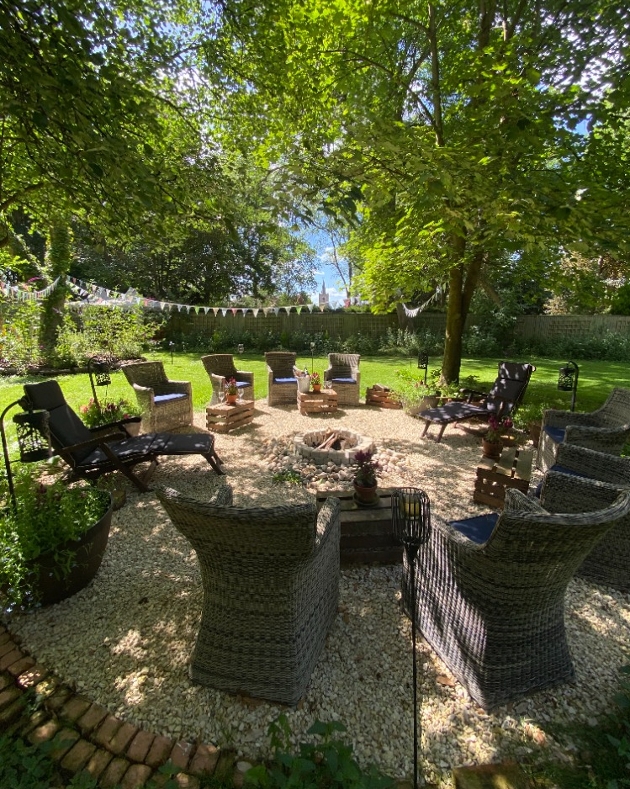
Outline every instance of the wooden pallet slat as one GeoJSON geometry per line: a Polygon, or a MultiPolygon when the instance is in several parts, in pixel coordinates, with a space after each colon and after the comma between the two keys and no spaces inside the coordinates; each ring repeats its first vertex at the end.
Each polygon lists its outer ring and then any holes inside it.
{"type": "Polygon", "coordinates": [[[398,409],[402,409],[402,403],[398,400],[392,397],[391,389],[378,385],[377,386],[366,389],[366,404],[371,405],[375,405],[382,408],[398,409]]]}
{"type": "Polygon", "coordinates": [[[254,413],[254,400],[248,400],[233,405],[223,404],[210,405],[206,407],[206,426],[208,430],[219,433],[226,433],[247,425],[253,421],[254,413]]]}

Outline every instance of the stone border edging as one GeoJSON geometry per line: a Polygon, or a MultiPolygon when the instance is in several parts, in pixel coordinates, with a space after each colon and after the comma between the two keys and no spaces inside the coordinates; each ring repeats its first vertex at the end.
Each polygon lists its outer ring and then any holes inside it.
{"type": "Polygon", "coordinates": [[[157,770],[168,761],[181,771],[173,777],[181,789],[199,789],[201,776],[222,775],[238,789],[243,785],[244,774],[251,764],[237,759],[234,751],[209,745],[177,741],[141,729],[110,714],[106,708],[73,691],[21,648],[6,626],[0,623],[0,732],[19,736],[34,745],[50,741],[53,746],[49,756],[64,770],[73,774],[85,770],[105,789],[120,785],[121,789],[138,789],[151,779],[158,788],[170,778],[157,770]],[[34,712],[28,709],[28,699],[33,690],[42,702],[34,712]]]}

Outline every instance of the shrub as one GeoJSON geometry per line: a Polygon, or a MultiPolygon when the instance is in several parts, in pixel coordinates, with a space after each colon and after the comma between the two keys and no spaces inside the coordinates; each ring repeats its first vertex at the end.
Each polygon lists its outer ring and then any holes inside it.
{"type": "Polygon", "coordinates": [[[41,304],[35,301],[19,302],[2,301],[0,305],[0,368],[15,368],[18,373],[24,373],[31,367],[38,367],[41,363],[41,350],[39,344],[39,333],[41,318],[41,304]]]}

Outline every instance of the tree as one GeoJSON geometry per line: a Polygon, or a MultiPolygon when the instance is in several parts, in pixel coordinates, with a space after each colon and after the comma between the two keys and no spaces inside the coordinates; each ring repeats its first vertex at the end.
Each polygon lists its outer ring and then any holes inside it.
{"type": "MultiPolygon", "coordinates": [[[[239,129],[231,124],[229,134],[259,145],[262,157],[284,177],[283,197],[298,200],[326,194],[326,208],[340,215],[356,208],[362,223],[354,246],[362,252],[362,283],[377,308],[388,308],[401,294],[408,299],[436,282],[448,287],[447,322],[443,376],[449,382],[459,378],[463,329],[472,298],[482,278],[491,281],[493,264],[507,255],[541,249],[550,240],[567,244],[592,240],[600,228],[603,188],[586,192],[586,175],[601,184],[605,175],[586,163],[589,140],[580,125],[597,116],[607,93],[623,82],[624,70],[623,48],[630,11],[605,0],[569,2],[554,0],[535,3],[458,0],[447,3],[393,2],[292,0],[252,3],[226,0],[220,33],[207,45],[206,73],[218,77],[213,65],[219,62],[231,118],[238,118],[239,129]]],[[[609,229],[612,242],[620,233],[613,227],[609,229]]]]}

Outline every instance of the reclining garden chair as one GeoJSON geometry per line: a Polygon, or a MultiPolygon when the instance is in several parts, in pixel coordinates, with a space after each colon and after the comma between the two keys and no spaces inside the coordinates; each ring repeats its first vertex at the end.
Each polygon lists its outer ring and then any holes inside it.
{"type": "Polygon", "coordinates": [[[430,424],[437,424],[440,428],[435,441],[440,442],[447,425],[471,419],[486,419],[491,415],[501,418],[508,416],[518,407],[522,400],[532,374],[536,368],[528,363],[500,362],[498,369],[498,375],[490,391],[486,394],[482,393],[470,392],[469,401],[465,402],[452,402],[420,412],[417,417],[426,421],[422,436],[426,435],[430,424]],[[469,402],[474,395],[482,395],[482,400],[478,403],[469,402]]]}
{"type": "Polygon", "coordinates": [[[550,472],[546,478],[540,503],[515,489],[507,489],[503,512],[449,523],[433,517],[430,539],[420,547],[413,580],[405,558],[403,570],[403,601],[406,611],[411,614],[411,580],[416,584],[416,624],[428,642],[479,705],[488,710],[574,678],[574,670],[565,633],[564,601],[567,584],[598,541],[616,527],[630,528],[630,490],[620,493],[601,483],[550,472]]]}
{"type": "Polygon", "coordinates": [[[604,404],[600,408],[590,412],[575,412],[551,409],[544,411],[541,433],[536,460],[536,466],[545,472],[555,464],[558,447],[563,443],[572,444],[613,455],[619,456],[625,444],[630,438],[630,389],[622,388],[614,388],[604,404]]]}
{"type": "Polygon", "coordinates": [[[359,369],[360,355],[354,354],[328,353],[328,367],[324,372],[324,380],[330,382],[333,389],[337,394],[339,405],[358,405],[360,401],[360,373],[359,369]]]}
{"type": "Polygon", "coordinates": [[[103,429],[98,427],[99,435],[95,436],[66,402],[62,391],[57,381],[45,381],[40,383],[23,385],[29,402],[34,409],[46,410],[49,414],[49,427],[53,449],[72,469],[71,478],[95,479],[106,473],[120,471],[142,492],[149,490],[147,482],[158,464],[157,458],[162,455],[202,455],[216,472],[222,475],[221,462],[214,449],[214,437],[209,434],[182,434],[156,433],[130,437],[114,425],[112,435],[101,435],[103,429]],[[134,466],[146,462],[151,465],[141,476],[134,472],[134,466]]]}
{"type": "Polygon", "coordinates": [[[191,542],[199,560],[203,587],[202,618],[190,665],[190,676],[193,681],[231,693],[239,693],[292,705],[302,697],[336,615],[340,569],[340,501],[329,497],[318,514],[314,497],[309,503],[247,508],[232,507],[230,487],[229,499],[213,504],[196,501],[169,489],[155,491],[176,528],[191,542]]]}
{"type": "Polygon", "coordinates": [[[187,381],[177,381],[168,379],[162,361],[149,361],[129,364],[122,367],[123,373],[135,391],[138,403],[143,412],[142,429],[146,432],[169,430],[177,427],[193,425],[193,404],[191,383],[187,381]]]}
{"type": "Polygon", "coordinates": [[[298,383],[293,371],[297,354],[293,352],[278,351],[265,353],[268,377],[268,405],[273,406],[283,404],[297,404],[298,383]]]}
{"type": "Polygon", "coordinates": [[[213,405],[219,402],[219,393],[224,390],[226,381],[233,378],[239,390],[243,389],[243,399],[254,400],[254,373],[240,370],[236,370],[232,354],[211,354],[200,357],[212,385],[212,397],[209,404],[213,405]]]}

